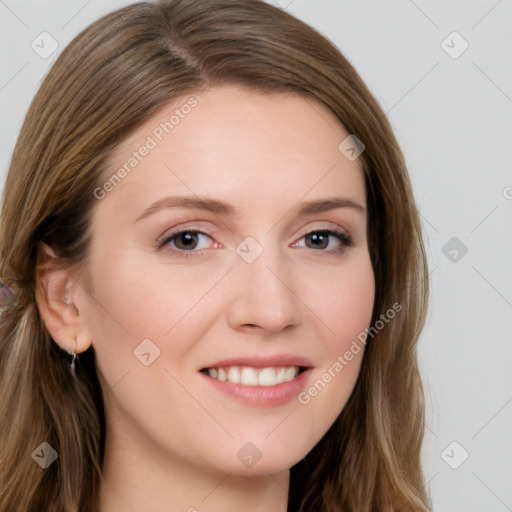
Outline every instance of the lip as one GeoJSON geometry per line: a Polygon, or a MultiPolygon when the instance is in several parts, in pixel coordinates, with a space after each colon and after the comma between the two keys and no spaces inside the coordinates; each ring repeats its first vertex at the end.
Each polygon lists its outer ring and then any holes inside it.
{"type": "Polygon", "coordinates": [[[202,368],[215,368],[235,366],[246,366],[257,368],[292,366],[297,366],[301,368],[302,372],[290,382],[286,382],[272,386],[256,386],[237,384],[216,379],[200,371],[199,375],[214,389],[224,395],[250,406],[268,408],[284,405],[295,399],[306,386],[313,366],[309,360],[295,355],[284,354],[272,356],[236,357],[222,360],[202,368]]]}
{"type": "Polygon", "coordinates": [[[306,386],[311,370],[307,369],[290,382],[281,383],[274,386],[252,386],[232,383],[228,381],[221,381],[200,372],[200,376],[210,385],[219,392],[235,399],[247,405],[270,408],[287,404],[296,398],[306,386]]]}

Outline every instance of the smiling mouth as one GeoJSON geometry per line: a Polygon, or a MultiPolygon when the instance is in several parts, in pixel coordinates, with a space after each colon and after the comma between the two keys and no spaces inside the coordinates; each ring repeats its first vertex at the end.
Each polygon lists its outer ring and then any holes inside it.
{"type": "Polygon", "coordinates": [[[299,375],[304,372],[307,368],[298,366],[286,366],[274,367],[256,368],[248,366],[229,366],[231,367],[208,368],[201,369],[201,372],[216,380],[249,386],[275,386],[292,381],[299,375]]]}

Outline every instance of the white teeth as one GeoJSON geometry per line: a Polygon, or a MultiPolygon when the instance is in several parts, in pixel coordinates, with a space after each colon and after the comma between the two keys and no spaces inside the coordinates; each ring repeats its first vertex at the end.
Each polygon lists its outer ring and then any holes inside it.
{"type": "Polygon", "coordinates": [[[261,386],[272,386],[277,384],[277,381],[276,372],[274,368],[264,368],[264,369],[260,371],[258,378],[258,384],[261,386]]]}
{"type": "Polygon", "coordinates": [[[285,370],[284,380],[285,382],[289,382],[294,379],[297,374],[294,367],[290,367],[285,370]]]}
{"type": "Polygon", "coordinates": [[[247,367],[242,368],[240,383],[246,385],[257,385],[258,383],[258,376],[256,370],[253,368],[247,367]]]}
{"type": "Polygon", "coordinates": [[[273,386],[292,381],[299,373],[299,367],[295,366],[289,367],[270,367],[259,369],[251,367],[243,367],[234,366],[227,368],[210,368],[205,371],[211,377],[221,381],[228,381],[235,384],[239,384],[251,386],[273,386]]]}
{"type": "Polygon", "coordinates": [[[241,375],[238,367],[234,366],[229,369],[228,374],[228,380],[233,383],[240,383],[241,375]]]}

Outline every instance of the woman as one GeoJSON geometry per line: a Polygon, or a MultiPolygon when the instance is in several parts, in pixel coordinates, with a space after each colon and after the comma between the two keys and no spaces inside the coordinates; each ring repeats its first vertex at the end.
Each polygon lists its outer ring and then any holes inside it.
{"type": "Polygon", "coordinates": [[[17,291],[18,304],[4,311],[0,326],[2,483],[0,509],[5,512],[150,510],[353,511],[429,511],[420,464],[424,404],[414,348],[425,317],[428,281],[419,220],[403,159],[385,116],[353,68],[327,40],[292,16],[258,0],[166,0],[132,5],[104,17],[80,34],[59,57],[35,98],[20,133],[5,186],[1,227],[1,278],[17,291]]]}

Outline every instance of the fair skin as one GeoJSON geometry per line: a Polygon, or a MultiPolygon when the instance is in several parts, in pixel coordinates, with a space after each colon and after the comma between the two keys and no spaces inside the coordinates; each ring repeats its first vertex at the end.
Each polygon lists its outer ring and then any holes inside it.
{"type": "Polygon", "coordinates": [[[358,161],[349,161],[337,148],[349,134],[325,106],[296,95],[267,95],[237,87],[224,86],[194,93],[198,105],[158,142],[151,132],[188,98],[165,107],[116,149],[109,166],[109,177],[152,136],[158,143],[116,187],[95,204],[89,260],[80,273],[49,269],[44,275],[47,299],[38,299],[39,308],[54,340],[67,350],[80,352],[93,345],[103,391],[108,425],[100,512],[179,512],[286,511],[289,468],[306,455],[331,426],[349,398],[360,370],[362,350],[305,405],[296,397],[324,375],[370,322],[374,298],[374,279],[366,237],[366,204],[363,172],[358,161]],[[300,367],[301,373],[289,383],[256,387],[254,402],[247,385],[239,397],[232,394],[244,384],[223,383],[204,372],[231,358],[253,365],[256,372],[267,366],[300,367]],[[138,219],[150,205],[168,196],[215,200],[229,206],[212,211],[190,204],[163,208],[138,219]],[[153,354],[156,346],[161,354],[147,367],[133,354],[144,339],[152,340],[143,352],[153,354]],[[323,205],[322,211],[300,211],[308,203],[337,198],[360,206],[323,205]],[[249,264],[244,257],[262,249],[261,254],[249,264]],[[284,399],[272,395],[281,385],[284,399]],[[329,230],[341,232],[341,238],[325,233],[329,230]],[[346,235],[352,238],[352,246],[345,246],[346,235]],[[172,237],[178,229],[189,234],[172,237]],[[261,393],[262,387],[272,390],[268,396],[261,393]],[[70,299],[62,299],[67,286],[70,299]]]}

